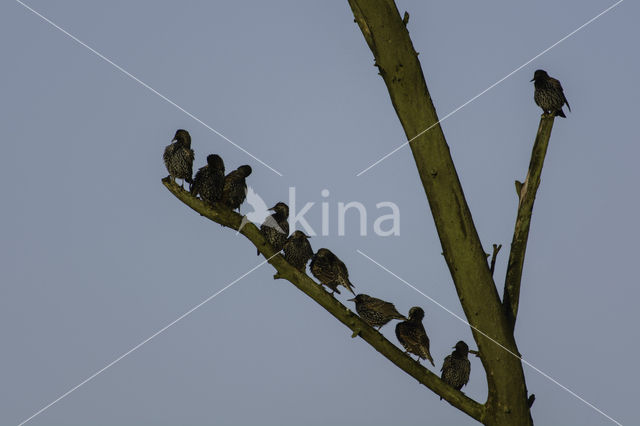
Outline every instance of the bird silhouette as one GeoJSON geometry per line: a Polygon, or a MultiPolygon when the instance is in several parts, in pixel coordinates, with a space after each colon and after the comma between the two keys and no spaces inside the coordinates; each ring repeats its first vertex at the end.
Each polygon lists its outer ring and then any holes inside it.
{"type": "Polygon", "coordinates": [[[551,114],[565,118],[566,118],[562,108],[565,103],[571,112],[570,106],[564,94],[562,86],[559,80],[549,76],[547,72],[543,70],[536,70],[534,74],[534,78],[530,81],[534,82],[534,100],[537,105],[542,108],[544,114],[551,114]]]}
{"type": "Polygon", "coordinates": [[[468,383],[471,369],[470,362],[468,359],[469,347],[464,341],[458,341],[453,348],[454,350],[451,354],[445,357],[441,371],[441,379],[448,384],[458,390],[468,383]]]}
{"type": "Polygon", "coordinates": [[[306,268],[306,264],[313,255],[313,251],[309,242],[308,241],[309,236],[298,230],[296,230],[286,241],[283,247],[284,255],[284,259],[299,271],[304,272],[306,268]]]}
{"type": "Polygon", "coordinates": [[[250,165],[243,165],[228,174],[225,178],[222,197],[222,203],[233,210],[239,209],[241,204],[245,201],[247,193],[246,179],[252,172],[250,165]]]}
{"type": "Polygon", "coordinates": [[[221,199],[223,189],[225,176],[225,168],[223,160],[219,155],[213,154],[207,156],[207,164],[199,169],[196,174],[190,189],[191,194],[195,196],[199,195],[202,200],[211,205],[212,205],[221,199]]]}
{"type": "Polygon", "coordinates": [[[419,307],[412,307],[409,312],[409,319],[405,321],[398,323],[395,330],[397,339],[401,343],[405,350],[418,356],[418,363],[420,358],[427,359],[434,367],[435,365],[429,349],[430,343],[422,322],[425,314],[423,309],[419,307]]]}
{"type": "Polygon", "coordinates": [[[337,286],[341,285],[348,289],[355,296],[353,289],[354,285],[350,281],[347,266],[332,252],[325,248],[321,248],[313,257],[310,264],[310,269],[313,275],[324,285],[328,287],[334,292],[340,293],[337,286]]]}
{"type": "Polygon", "coordinates": [[[170,145],[166,146],[163,155],[163,160],[173,182],[175,183],[175,179],[183,179],[181,186],[184,187],[184,182],[193,183],[192,176],[193,172],[194,152],[191,148],[191,138],[189,132],[183,129],[178,129],[175,134],[173,139],[170,145]]]}
{"type": "MultiPolygon", "coordinates": [[[[276,205],[269,209],[269,211],[274,213],[265,218],[260,228],[261,233],[274,250],[278,251],[282,250],[288,238],[290,228],[288,223],[289,207],[283,202],[278,202],[276,205]]],[[[256,253],[260,254],[259,249],[256,253]]]]}
{"type": "Polygon", "coordinates": [[[401,319],[406,320],[407,318],[398,312],[392,303],[364,294],[359,294],[355,297],[347,300],[355,302],[358,315],[368,324],[379,329],[393,319],[401,319]]]}

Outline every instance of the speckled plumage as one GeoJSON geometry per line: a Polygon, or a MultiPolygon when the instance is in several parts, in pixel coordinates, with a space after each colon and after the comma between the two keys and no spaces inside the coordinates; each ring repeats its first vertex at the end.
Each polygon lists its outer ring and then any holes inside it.
{"type": "Polygon", "coordinates": [[[418,359],[426,359],[434,366],[434,362],[429,350],[430,343],[424,327],[422,323],[424,316],[424,312],[422,308],[418,307],[412,307],[409,312],[409,319],[405,321],[398,323],[395,330],[397,339],[401,343],[405,350],[418,356],[418,359]]]}
{"type": "MultiPolygon", "coordinates": [[[[281,251],[288,238],[289,230],[289,225],[288,221],[289,211],[287,204],[280,202],[270,209],[274,213],[266,218],[263,224],[261,225],[260,230],[265,239],[276,251],[281,251]]],[[[260,254],[258,250],[258,255],[260,254]]]]}
{"type": "Polygon", "coordinates": [[[309,238],[303,231],[295,231],[287,240],[282,248],[284,252],[284,259],[292,266],[303,273],[307,265],[307,263],[313,254],[313,250],[307,238],[309,238]]]}
{"type": "Polygon", "coordinates": [[[245,200],[247,191],[246,178],[250,175],[252,171],[251,167],[247,165],[243,165],[228,174],[225,178],[222,199],[222,203],[224,204],[233,210],[238,209],[245,200]]]}
{"type": "Polygon", "coordinates": [[[313,251],[309,242],[308,241],[308,236],[301,231],[297,230],[288,238],[283,247],[284,255],[284,259],[290,264],[300,271],[304,272],[308,261],[313,255],[313,251]]]}
{"type": "Polygon", "coordinates": [[[535,89],[534,94],[535,103],[541,108],[545,114],[553,114],[562,117],[566,117],[562,109],[563,105],[566,104],[570,112],[571,109],[565,96],[560,82],[556,79],[549,76],[545,70],[536,70],[533,79],[535,89]]]}
{"type": "Polygon", "coordinates": [[[441,370],[442,372],[441,377],[443,381],[458,390],[468,383],[471,366],[468,358],[469,348],[467,344],[463,341],[459,341],[454,348],[454,350],[450,355],[446,356],[441,370]]]}
{"type": "Polygon", "coordinates": [[[407,319],[404,315],[400,314],[392,303],[364,294],[359,294],[354,298],[348,300],[350,301],[354,301],[356,306],[356,310],[359,316],[372,327],[377,327],[379,329],[393,319],[407,319]]]}
{"type": "Polygon", "coordinates": [[[195,176],[191,190],[191,194],[195,196],[199,195],[201,199],[207,203],[212,204],[221,200],[225,177],[225,167],[222,158],[215,154],[207,156],[207,164],[199,169],[195,176]]]}
{"type": "Polygon", "coordinates": [[[326,248],[320,248],[311,260],[310,269],[313,275],[324,285],[330,288],[334,292],[340,293],[337,286],[341,285],[348,289],[354,296],[353,285],[349,280],[348,271],[346,266],[336,255],[326,248]]]}
{"type": "Polygon", "coordinates": [[[194,152],[191,148],[191,138],[189,133],[185,130],[179,128],[176,132],[171,144],[165,147],[163,158],[166,167],[172,179],[182,179],[187,182],[192,183],[194,152]]]}

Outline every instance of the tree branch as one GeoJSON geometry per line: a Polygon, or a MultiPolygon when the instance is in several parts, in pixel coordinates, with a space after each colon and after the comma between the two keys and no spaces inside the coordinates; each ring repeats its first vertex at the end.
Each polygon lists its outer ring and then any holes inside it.
{"type": "Polygon", "coordinates": [[[488,395],[485,424],[529,424],[529,412],[526,403],[527,395],[523,369],[519,359],[506,353],[495,341],[515,354],[519,354],[513,334],[493,279],[452,159],[423,75],[421,66],[406,27],[393,0],[348,0],[357,23],[375,58],[375,63],[387,87],[393,106],[407,136],[429,204],[446,260],[464,311],[481,355],[481,359],[487,375],[488,395]],[[487,333],[491,339],[482,335],[477,329],[487,333]]]}
{"type": "MultiPolygon", "coordinates": [[[[287,280],[315,301],[337,319],[353,331],[352,337],[359,336],[385,357],[398,367],[440,396],[454,406],[478,421],[482,418],[484,409],[482,405],[445,383],[435,374],[410,357],[341,303],[306,274],[299,271],[293,267],[267,243],[257,227],[250,222],[245,224],[240,233],[252,242],[260,252],[277,271],[274,278],[282,278],[287,280]]],[[[169,191],[185,204],[201,215],[223,226],[238,230],[242,221],[241,215],[224,207],[218,206],[209,206],[167,178],[163,178],[162,182],[169,191]]]]}
{"type": "Polygon", "coordinates": [[[551,115],[543,114],[541,119],[533,147],[527,177],[521,185],[516,184],[516,188],[519,192],[519,204],[505,281],[503,303],[507,317],[513,330],[515,325],[518,309],[522,274],[534,202],[540,182],[542,170],[555,117],[551,115]]]}
{"type": "Polygon", "coordinates": [[[495,267],[497,256],[502,246],[501,244],[497,245],[493,243],[493,251],[491,259],[490,270],[492,276],[493,276],[495,269],[495,267]]]}

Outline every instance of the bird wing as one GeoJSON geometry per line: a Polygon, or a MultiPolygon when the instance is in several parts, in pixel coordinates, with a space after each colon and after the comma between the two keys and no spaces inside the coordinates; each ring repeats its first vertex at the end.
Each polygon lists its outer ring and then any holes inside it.
{"type": "Polygon", "coordinates": [[[561,93],[563,101],[567,106],[569,110],[570,112],[571,110],[571,108],[565,95],[561,84],[559,80],[555,79],[551,79],[553,86],[561,93]]]}
{"type": "Polygon", "coordinates": [[[440,371],[442,372],[443,371],[451,367],[451,361],[452,357],[451,355],[447,355],[444,360],[443,364],[440,371]]]}
{"type": "Polygon", "coordinates": [[[205,169],[206,165],[197,171],[195,176],[193,185],[191,186],[190,193],[195,196],[199,194],[202,181],[204,178],[205,169]]]}
{"type": "Polygon", "coordinates": [[[563,92],[562,93],[563,99],[567,106],[569,110],[570,112],[571,110],[571,108],[567,99],[563,92]]]}
{"type": "Polygon", "coordinates": [[[464,380],[464,384],[463,386],[467,384],[469,380],[470,375],[470,371],[471,367],[470,362],[468,359],[465,359],[463,365],[463,369],[462,369],[464,380]]]}

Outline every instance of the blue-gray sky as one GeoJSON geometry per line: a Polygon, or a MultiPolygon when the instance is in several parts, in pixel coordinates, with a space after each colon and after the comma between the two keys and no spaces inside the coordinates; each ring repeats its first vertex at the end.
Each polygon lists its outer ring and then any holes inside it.
{"type": "MultiPolygon", "coordinates": [[[[32,0],[29,5],[284,174],[280,178],[17,3],[9,0],[0,5],[0,44],[3,54],[0,113],[4,140],[0,171],[4,185],[0,230],[0,336],[0,423],[10,425],[26,418],[260,262],[247,240],[200,217],[174,198],[159,182],[166,174],[160,155],[178,127],[190,130],[198,167],[212,151],[222,155],[229,170],[247,162],[254,167],[250,183],[270,204],[287,197],[289,185],[296,187],[299,202],[316,201],[308,218],[319,229],[321,189],[329,189],[331,236],[312,238],[313,248],[329,247],[347,263],[357,290],[390,300],[404,313],[413,305],[423,306],[437,366],[458,339],[473,341],[467,326],[355,252],[360,249],[453,311],[462,314],[409,149],[405,148],[359,178],[354,175],[405,140],[386,90],[346,1],[138,2],[59,1],[32,0]],[[337,237],[337,202],[360,201],[369,208],[369,236],[361,237],[353,214],[345,237],[337,237]],[[371,232],[379,201],[394,201],[401,209],[401,236],[381,238],[371,232]]],[[[639,5],[627,0],[442,123],[483,245],[504,244],[495,274],[501,291],[517,202],[513,181],[524,178],[540,112],[533,102],[532,71],[542,67],[561,80],[573,111],[555,124],[535,209],[525,267],[517,339],[524,358],[623,424],[636,424],[637,330],[639,210],[636,123],[640,62],[637,55],[639,5]]],[[[389,363],[287,282],[272,281],[273,269],[264,266],[31,421],[31,425],[329,425],[472,425],[472,421],[389,363]]],[[[399,1],[398,7],[411,13],[409,29],[440,117],[445,115],[612,4],[605,0],[542,2],[399,1]]],[[[537,424],[608,425],[612,422],[526,366],[527,386],[538,397],[532,411],[537,424]]],[[[487,396],[481,363],[474,358],[467,394],[482,402],[487,396]]],[[[394,342],[393,324],[382,330],[394,342]]]]}

